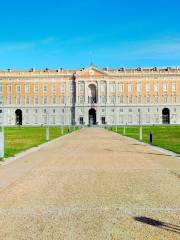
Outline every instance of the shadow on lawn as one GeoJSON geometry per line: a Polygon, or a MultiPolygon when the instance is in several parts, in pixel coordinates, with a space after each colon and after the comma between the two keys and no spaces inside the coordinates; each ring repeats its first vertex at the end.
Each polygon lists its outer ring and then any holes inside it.
{"type": "Polygon", "coordinates": [[[173,232],[177,234],[180,234],[180,226],[164,222],[158,220],[154,220],[154,219],[142,216],[138,217],[134,217],[134,221],[135,220],[144,224],[146,224],[156,227],[160,228],[167,231],[173,232]]]}

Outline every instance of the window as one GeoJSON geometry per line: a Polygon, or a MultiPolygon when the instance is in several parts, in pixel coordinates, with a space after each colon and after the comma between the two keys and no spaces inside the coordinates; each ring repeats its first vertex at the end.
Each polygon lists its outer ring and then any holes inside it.
{"type": "Polygon", "coordinates": [[[128,104],[132,104],[132,96],[130,94],[128,97],[128,104]]]}
{"type": "Polygon", "coordinates": [[[65,83],[61,83],[60,86],[60,92],[63,93],[65,92],[65,83]]]}
{"type": "Polygon", "coordinates": [[[84,92],[84,83],[80,83],[79,87],[80,91],[80,92],[84,92]]]}
{"type": "Polygon", "coordinates": [[[138,95],[137,98],[137,103],[140,104],[141,104],[141,95],[138,95]]]}
{"type": "Polygon", "coordinates": [[[21,85],[16,85],[16,93],[21,93],[21,85]]]}
{"type": "Polygon", "coordinates": [[[60,102],[61,104],[65,104],[65,96],[61,96],[60,98],[60,102]]]}
{"type": "Polygon", "coordinates": [[[158,95],[154,95],[154,104],[158,104],[159,100],[158,95]]]}
{"type": "Polygon", "coordinates": [[[52,96],[51,98],[51,102],[52,104],[56,104],[56,96],[52,96]]]}
{"type": "Polygon", "coordinates": [[[47,93],[48,92],[48,88],[47,84],[44,84],[43,87],[43,93],[47,93]]]}
{"type": "Polygon", "coordinates": [[[34,96],[34,104],[37,105],[38,105],[38,96],[34,96]]]}
{"type": "Polygon", "coordinates": [[[56,93],[56,83],[54,81],[52,84],[52,93],[56,93]]]}
{"type": "Polygon", "coordinates": [[[154,91],[157,92],[158,90],[158,82],[154,83],[154,91]]]}
{"type": "Polygon", "coordinates": [[[7,93],[12,93],[12,86],[11,85],[7,85],[7,93]]]}
{"type": "Polygon", "coordinates": [[[105,96],[101,96],[101,103],[104,104],[106,103],[106,97],[105,96]]]}
{"type": "Polygon", "coordinates": [[[175,102],[176,104],[176,94],[173,94],[172,99],[174,104],[175,102]]]}
{"type": "Polygon", "coordinates": [[[149,92],[150,90],[150,84],[151,83],[147,82],[145,88],[146,88],[146,92],[149,92]]]}
{"type": "Polygon", "coordinates": [[[30,98],[31,97],[27,96],[25,98],[25,104],[28,105],[30,104],[30,98]]]}
{"type": "Polygon", "coordinates": [[[73,92],[73,82],[69,84],[69,91],[72,92],[73,92]]]}
{"type": "Polygon", "coordinates": [[[25,93],[30,93],[30,86],[31,85],[27,84],[25,86],[25,93]]]}
{"type": "Polygon", "coordinates": [[[128,85],[128,92],[132,92],[132,84],[130,82],[128,85]]]}
{"type": "Polygon", "coordinates": [[[122,93],[124,89],[124,87],[123,83],[119,83],[118,86],[120,92],[122,93]]]}
{"type": "Polygon", "coordinates": [[[0,104],[3,104],[3,97],[4,96],[0,95],[0,104]]]}
{"type": "Polygon", "coordinates": [[[137,91],[138,93],[141,92],[141,88],[142,88],[141,82],[138,82],[137,85],[137,91]]]}
{"type": "Polygon", "coordinates": [[[21,100],[20,96],[16,96],[16,104],[19,105],[21,104],[21,100]]]}
{"type": "Polygon", "coordinates": [[[168,90],[168,86],[166,82],[163,82],[163,91],[167,91],[168,90]]]}
{"type": "Polygon", "coordinates": [[[0,83],[0,92],[1,94],[3,90],[2,83],[0,83]]]}
{"type": "Polygon", "coordinates": [[[173,82],[172,85],[172,91],[175,92],[176,90],[176,82],[173,82]]]}
{"type": "Polygon", "coordinates": [[[110,96],[110,102],[111,104],[115,104],[115,96],[110,96]]]}
{"type": "Polygon", "coordinates": [[[168,97],[166,93],[164,96],[163,94],[163,103],[167,103],[168,101],[168,97]]]}
{"type": "Polygon", "coordinates": [[[43,102],[42,100],[43,104],[47,104],[47,96],[43,96],[43,102]]]}
{"type": "Polygon", "coordinates": [[[106,83],[101,83],[101,92],[105,92],[106,90],[106,83]]]}
{"type": "Polygon", "coordinates": [[[146,104],[150,104],[150,95],[148,93],[146,96],[146,104]]]}
{"type": "Polygon", "coordinates": [[[121,107],[120,110],[121,114],[123,111],[123,109],[121,107]]]}
{"type": "Polygon", "coordinates": [[[38,85],[37,82],[34,86],[34,93],[38,93],[38,85]]]}
{"type": "Polygon", "coordinates": [[[73,104],[73,96],[69,96],[69,104],[73,104]]]}
{"type": "Polygon", "coordinates": [[[124,100],[123,95],[119,96],[118,97],[118,102],[119,104],[123,104],[124,100]]]}
{"type": "Polygon", "coordinates": [[[7,104],[10,105],[12,104],[12,96],[8,96],[7,99],[7,104]]]}
{"type": "Polygon", "coordinates": [[[115,92],[115,85],[116,84],[112,83],[110,85],[110,90],[111,92],[115,92]]]}
{"type": "Polygon", "coordinates": [[[79,104],[84,104],[84,96],[80,96],[79,99],[79,104]]]}

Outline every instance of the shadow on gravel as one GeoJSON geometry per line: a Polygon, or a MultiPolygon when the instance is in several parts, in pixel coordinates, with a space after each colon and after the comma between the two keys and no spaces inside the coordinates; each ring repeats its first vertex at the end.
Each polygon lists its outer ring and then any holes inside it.
{"type": "Polygon", "coordinates": [[[141,216],[139,217],[134,217],[134,221],[135,220],[142,223],[150,225],[156,227],[172,232],[177,233],[175,234],[180,234],[180,226],[164,222],[152,219],[153,218],[143,217],[145,216],[141,216]]]}

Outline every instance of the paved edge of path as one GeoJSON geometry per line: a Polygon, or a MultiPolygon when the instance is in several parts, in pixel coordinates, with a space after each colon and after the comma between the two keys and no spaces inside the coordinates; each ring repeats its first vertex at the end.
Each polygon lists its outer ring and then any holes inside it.
{"type": "Polygon", "coordinates": [[[68,137],[70,135],[75,133],[76,132],[82,130],[80,129],[75,131],[74,131],[65,135],[59,137],[49,141],[41,144],[37,146],[31,148],[17,154],[13,157],[5,158],[4,159],[0,164],[0,167],[3,166],[7,165],[14,161],[35,152],[46,147],[55,143],[64,138],[68,137]]]}

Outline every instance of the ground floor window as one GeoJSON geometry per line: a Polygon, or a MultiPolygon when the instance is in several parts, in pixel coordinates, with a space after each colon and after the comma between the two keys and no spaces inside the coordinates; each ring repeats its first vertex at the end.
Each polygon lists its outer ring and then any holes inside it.
{"type": "Polygon", "coordinates": [[[105,124],[105,117],[101,117],[101,123],[104,124],[105,124]]]}
{"type": "Polygon", "coordinates": [[[79,120],[80,125],[83,125],[83,117],[80,117],[79,120]]]}

